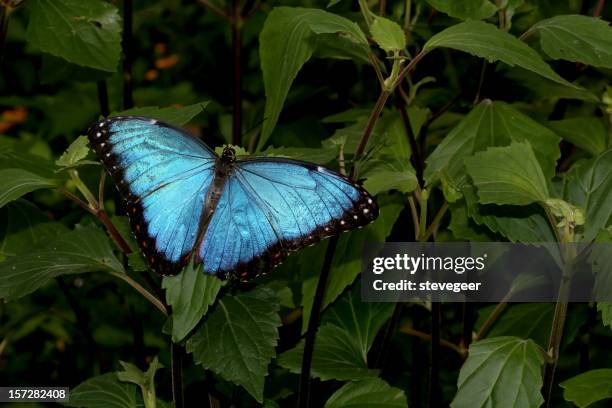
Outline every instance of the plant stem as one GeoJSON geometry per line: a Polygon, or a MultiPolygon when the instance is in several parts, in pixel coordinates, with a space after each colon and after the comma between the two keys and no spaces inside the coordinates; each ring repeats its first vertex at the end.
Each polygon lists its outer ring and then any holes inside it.
{"type": "Polygon", "coordinates": [[[423,185],[423,163],[420,150],[407,113],[406,110],[406,103],[398,91],[401,91],[401,83],[396,91],[395,100],[396,107],[399,111],[403,126],[407,136],[412,153],[410,158],[412,165],[416,171],[417,179],[420,185],[423,185]]]}
{"type": "Polygon", "coordinates": [[[476,335],[474,340],[479,340],[483,338],[488,332],[491,327],[497,319],[505,309],[507,305],[507,298],[506,300],[507,294],[506,297],[496,305],[480,328],[476,335]]]}
{"type": "Polygon", "coordinates": [[[405,4],[404,17],[403,27],[405,31],[411,31],[411,0],[405,0],[405,4]]]}
{"type": "Polygon", "coordinates": [[[386,5],[386,0],[379,0],[379,15],[384,17],[385,13],[386,5]]]}
{"type": "Polygon", "coordinates": [[[105,117],[109,116],[110,112],[107,85],[105,80],[100,80],[96,82],[101,115],[105,117]]]}
{"type": "Polygon", "coordinates": [[[481,93],[486,74],[488,63],[486,60],[483,60],[476,93],[473,103],[473,105],[477,105],[480,102],[481,98],[481,93]]]}
{"type": "Polygon", "coordinates": [[[385,80],[380,67],[380,63],[378,59],[375,54],[371,51],[368,51],[368,57],[374,69],[378,79],[381,87],[384,86],[384,82],[385,80]]]}
{"type": "Polygon", "coordinates": [[[175,408],[183,408],[184,404],[182,372],[182,366],[184,353],[184,349],[181,345],[176,344],[171,341],[171,357],[172,379],[172,392],[174,404],[175,408]]]}
{"type": "Polygon", "coordinates": [[[440,222],[443,217],[447,211],[449,207],[449,203],[445,201],[444,203],[435,216],[432,222],[429,226],[425,232],[423,237],[423,241],[428,241],[429,239],[439,227],[440,222]]]}
{"type": "MultiPolygon", "coordinates": [[[[431,341],[432,337],[431,335],[420,331],[408,326],[404,325],[399,328],[398,331],[407,335],[417,337],[427,341],[431,341]]],[[[458,345],[455,344],[449,341],[444,339],[440,339],[440,344],[445,347],[455,351],[461,356],[465,357],[467,350],[458,345]]]]}
{"type": "Polygon", "coordinates": [[[362,155],[364,151],[375,125],[390,94],[390,92],[383,89],[380,94],[368,119],[366,126],[354,155],[353,164],[349,173],[349,178],[353,180],[356,176],[356,165],[358,160],[362,155]]]}
{"type": "Polygon", "coordinates": [[[372,14],[373,13],[369,10],[368,5],[366,0],[358,0],[358,4],[363,17],[365,21],[368,28],[370,27],[373,21],[372,14]]]}
{"type": "Polygon", "coordinates": [[[422,242],[426,241],[425,237],[426,233],[427,223],[428,198],[428,191],[424,188],[419,195],[418,199],[419,201],[419,209],[420,213],[419,226],[419,232],[418,241],[422,242]]]}
{"type": "Polygon", "coordinates": [[[241,44],[241,36],[242,20],[240,0],[232,0],[232,11],[233,9],[231,29],[232,27],[232,37],[234,78],[233,113],[233,128],[232,144],[237,145],[241,145],[242,121],[242,99],[241,44]]]}
{"type": "Polygon", "coordinates": [[[118,272],[110,272],[111,275],[116,277],[122,280],[127,283],[140,293],[144,297],[166,316],[168,316],[168,312],[165,306],[159,299],[149,292],[141,285],[133,279],[128,275],[124,273],[118,272]]]}
{"type": "Polygon", "coordinates": [[[432,301],[431,306],[431,321],[432,325],[431,330],[431,351],[429,383],[429,408],[435,408],[439,407],[441,402],[440,395],[439,373],[440,365],[441,325],[441,302],[437,301],[432,301]]]}
{"type": "Polygon", "coordinates": [[[409,196],[408,199],[409,204],[414,228],[414,239],[415,241],[418,237],[419,233],[419,220],[417,211],[413,196],[409,196]]]}
{"type": "Polygon", "coordinates": [[[375,363],[375,367],[379,368],[383,367],[387,358],[388,353],[393,335],[395,332],[400,321],[403,304],[402,302],[396,302],[392,315],[387,325],[385,332],[383,336],[383,340],[378,354],[375,363]]]}
{"type": "Polygon", "coordinates": [[[107,213],[103,210],[97,210],[96,214],[101,223],[104,225],[112,239],[113,239],[122,252],[126,255],[132,253],[132,251],[129,245],[125,240],[112,222],[107,213]]]}
{"type": "Polygon", "coordinates": [[[123,0],[123,27],[122,40],[124,56],[123,69],[123,110],[131,109],[134,105],[133,98],[133,80],[132,73],[133,57],[132,40],[133,36],[132,32],[133,20],[133,0],[123,0]]]}
{"type": "Polygon", "coordinates": [[[306,335],[302,361],[298,407],[301,408],[306,408],[310,407],[310,389],[311,385],[310,378],[310,374],[316,334],[320,321],[320,314],[325,292],[327,281],[330,273],[333,257],[338,241],[338,237],[334,236],[330,240],[326,251],[323,265],[316,289],[314,297],[306,335]]]}
{"type": "Polygon", "coordinates": [[[222,9],[218,7],[214,4],[211,2],[207,0],[200,0],[198,1],[202,4],[210,11],[214,14],[227,20],[231,22],[231,16],[222,9]]]}
{"type": "Polygon", "coordinates": [[[568,307],[568,303],[571,287],[571,281],[573,265],[576,254],[576,250],[574,246],[570,245],[564,245],[562,249],[564,253],[564,263],[562,276],[557,299],[547,351],[552,359],[545,367],[544,371],[543,390],[544,396],[546,403],[546,407],[550,407],[553,386],[554,382],[554,376],[560,353],[560,348],[568,307]]]}
{"type": "Polygon", "coordinates": [[[600,17],[602,13],[603,9],[605,5],[605,0],[598,0],[597,4],[594,10],[593,15],[595,17],[600,17]]]}
{"type": "Polygon", "coordinates": [[[8,30],[9,19],[10,11],[7,5],[0,5],[0,64],[2,61],[3,57],[4,45],[6,37],[8,30]]]}

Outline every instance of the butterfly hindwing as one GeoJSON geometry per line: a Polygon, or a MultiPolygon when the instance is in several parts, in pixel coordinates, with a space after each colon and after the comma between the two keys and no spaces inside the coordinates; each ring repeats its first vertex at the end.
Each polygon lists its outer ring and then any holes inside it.
{"type": "Polygon", "coordinates": [[[203,260],[205,272],[224,275],[232,271],[242,279],[248,279],[263,269],[276,265],[290,252],[311,244],[339,232],[365,225],[376,218],[378,210],[372,198],[366,191],[352,183],[342,176],[325,168],[308,163],[278,158],[256,158],[236,162],[234,169],[226,183],[218,205],[208,227],[202,244],[198,250],[199,257],[203,260]]]}
{"type": "Polygon", "coordinates": [[[92,126],[88,132],[90,143],[113,178],[126,200],[132,228],[136,235],[140,246],[150,265],[161,273],[177,273],[188,259],[196,241],[206,194],[213,179],[216,155],[203,143],[179,129],[147,118],[135,117],[117,117],[100,121],[92,126]]]}

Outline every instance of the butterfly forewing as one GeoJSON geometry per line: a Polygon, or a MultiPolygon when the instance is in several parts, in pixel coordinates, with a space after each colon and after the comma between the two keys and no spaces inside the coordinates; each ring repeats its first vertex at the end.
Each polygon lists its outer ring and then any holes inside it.
{"type": "Polygon", "coordinates": [[[200,219],[204,206],[204,198],[214,175],[215,155],[206,145],[181,130],[147,118],[129,117],[118,117],[101,121],[93,125],[88,132],[90,143],[101,159],[125,198],[129,217],[138,242],[150,265],[161,273],[177,273],[185,263],[192,251],[197,238],[200,219]]]}

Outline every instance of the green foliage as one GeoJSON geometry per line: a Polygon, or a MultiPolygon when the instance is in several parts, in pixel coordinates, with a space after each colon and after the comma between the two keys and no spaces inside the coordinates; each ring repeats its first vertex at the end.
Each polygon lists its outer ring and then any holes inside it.
{"type": "Polygon", "coordinates": [[[538,22],[528,31],[539,33],[541,49],[551,58],[568,60],[598,67],[612,68],[612,29],[609,23],[601,19],[580,15],[560,15],[538,22]]]}
{"type": "Polygon", "coordinates": [[[559,137],[545,127],[506,103],[488,100],[484,100],[459,122],[429,156],[426,161],[425,178],[428,184],[433,184],[439,179],[445,180],[452,188],[461,189],[465,182],[465,175],[464,160],[477,152],[496,146],[506,146],[513,142],[529,142],[539,162],[546,177],[550,178],[554,175],[556,162],[560,155],[559,148],[559,137]]]}
{"type": "Polygon", "coordinates": [[[497,337],[476,342],[470,346],[468,358],[461,369],[458,381],[458,390],[451,407],[482,407],[486,406],[505,407],[538,407],[544,402],[540,389],[542,385],[541,367],[544,361],[539,347],[532,340],[524,340],[514,337],[497,337]]]}
{"type": "Polygon", "coordinates": [[[98,164],[98,162],[92,161],[84,160],[87,156],[89,152],[88,141],[86,136],[79,136],[68,148],[60,157],[56,162],[56,166],[63,168],[68,168],[77,167],[84,164],[98,164]]]}
{"type": "Polygon", "coordinates": [[[388,385],[385,381],[376,378],[350,382],[346,384],[332,395],[326,403],[324,408],[358,408],[379,407],[398,408],[407,406],[406,398],[402,390],[388,385]]]}
{"type": "Polygon", "coordinates": [[[304,63],[309,60],[316,47],[316,35],[342,33],[348,35],[351,40],[355,42],[353,47],[359,47],[368,44],[365,36],[357,24],[337,15],[316,9],[277,7],[269,14],[260,36],[260,57],[266,96],[265,118],[258,144],[258,151],[263,148],[276,124],[290,87],[304,63]]]}
{"type": "Polygon", "coordinates": [[[599,155],[605,151],[608,145],[608,138],[607,131],[601,119],[593,117],[577,117],[553,121],[549,122],[549,126],[560,136],[571,143],[595,156],[599,155]]]}
{"type": "Polygon", "coordinates": [[[406,46],[406,42],[405,35],[401,27],[393,21],[382,17],[376,17],[373,22],[370,28],[370,31],[374,40],[379,46],[381,48],[387,52],[397,52],[403,50],[406,46]]]}
{"type": "MultiPolygon", "coordinates": [[[[368,368],[367,354],[379,329],[383,326],[392,313],[393,305],[388,303],[365,303],[360,300],[360,285],[355,285],[352,290],[346,293],[326,312],[321,326],[317,334],[312,364],[312,376],[326,380],[332,379],[343,380],[359,380],[376,376],[378,372],[368,368]]],[[[277,359],[277,363],[295,373],[299,373],[304,349],[303,340],[295,348],[284,353],[277,359]]]]}
{"type": "Polygon", "coordinates": [[[123,273],[123,267],[114,254],[107,237],[100,229],[89,227],[78,227],[77,229],[59,235],[53,241],[46,243],[39,249],[34,249],[26,255],[17,257],[12,257],[0,264],[0,298],[6,300],[14,300],[29,294],[47,283],[53,278],[61,275],[100,271],[111,271],[123,273]]]}
{"type": "Polygon", "coordinates": [[[97,408],[136,408],[136,387],[131,384],[120,382],[116,373],[107,373],[87,380],[80,384],[75,388],[71,390],[69,402],[65,403],[66,406],[74,407],[97,408]]]}
{"type": "Polygon", "coordinates": [[[173,107],[173,106],[162,108],[154,106],[133,108],[119,112],[113,113],[109,116],[124,116],[128,115],[149,117],[155,119],[178,126],[188,123],[206,109],[210,101],[206,101],[182,107],[173,107]]]}
{"type": "Polygon", "coordinates": [[[587,241],[593,240],[602,228],[608,225],[612,214],[612,197],[610,193],[612,190],[612,149],[607,151],[588,161],[576,166],[568,176],[567,187],[568,200],[582,208],[587,221],[584,228],[583,239],[587,241]]]}
{"type": "Polygon", "coordinates": [[[468,173],[478,190],[479,203],[484,204],[497,204],[524,205],[536,202],[544,202],[549,196],[546,180],[537,160],[529,144],[523,143],[514,143],[505,147],[492,147],[483,152],[478,153],[465,161],[468,173]]]}
{"type": "Polygon", "coordinates": [[[275,349],[278,339],[278,327],[281,323],[277,313],[279,309],[278,301],[272,291],[262,287],[234,296],[230,295],[224,296],[193,336],[187,341],[187,351],[193,354],[195,362],[217,373],[227,380],[243,386],[248,393],[259,402],[263,402],[263,393],[264,379],[267,374],[270,361],[275,355],[275,349]]]}
{"type": "Polygon", "coordinates": [[[450,27],[435,35],[424,45],[423,51],[427,52],[440,47],[445,47],[460,50],[484,58],[490,62],[501,61],[511,66],[519,66],[560,84],[572,87],[576,87],[557,74],[542,59],[537,52],[513,36],[487,23],[476,21],[467,21],[450,27]]]}
{"type": "Polygon", "coordinates": [[[30,18],[26,35],[29,43],[41,51],[60,57],[72,63],[83,66],[111,72],[116,71],[121,50],[120,43],[121,22],[117,8],[113,5],[100,0],[34,0],[27,3],[30,7],[30,18]]]}
{"type": "Polygon", "coordinates": [[[177,276],[168,277],[164,277],[162,284],[162,288],[166,289],[166,303],[172,307],[172,339],[175,343],[183,340],[206,314],[210,305],[214,302],[220,289],[223,284],[221,280],[216,277],[204,273],[201,265],[195,267],[191,261],[177,276]]]}
{"type": "Polygon", "coordinates": [[[427,0],[434,8],[447,14],[450,16],[466,20],[466,19],[475,20],[485,19],[492,16],[497,11],[497,7],[488,0],[466,0],[462,1],[442,0],[427,0]]]}
{"type": "Polygon", "coordinates": [[[612,369],[596,369],[578,375],[559,384],[564,390],[564,398],[568,401],[573,403],[580,408],[587,407],[596,402],[606,399],[612,398],[612,369]]]}
{"type": "Polygon", "coordinates": [[[0,171],[0,207],[4,206],[8,203],[17,199],[28,193],[38,189],[49,188],[55,185],[53,180],[46,178],[22,169],[4,169],[0,171]]]}
{"type": "Polygon", "coordinates": [[[121,361],[120,362],[124,370],[117,372],[117,377],[119,381],[131,383],[138,385],[140,387],[145,408],[156,408],[156,396],[154,379],[155,377],[156,371],[164,367],[159,362],[156,356],[145,373],[133,364],[121,361]]]}

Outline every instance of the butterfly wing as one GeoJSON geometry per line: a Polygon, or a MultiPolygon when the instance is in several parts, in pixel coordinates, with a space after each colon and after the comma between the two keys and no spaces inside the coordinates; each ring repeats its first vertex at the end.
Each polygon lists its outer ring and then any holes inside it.
{"type": "Polygon", "coordinates": [[[343,176],[325,168],[308,163],[280,158],[257,158],[237,162],[225,185],[218,204],[197,254],[203,260],[205,272],[223,275],[233,272],[241,279],[246,279],[281,262],[288,253],[340,232],[362,226],[374,220],[378,214],[378,209],[372,197],[362,188],[352,183],[343,176]]]}
{"type": "Polygon", "coordinates": [[[101,121],[91,126],[88,132],[90,144],[102,160],[105,168],[113,177],[126,201],[132,229],[149,264],[160,273],[176,273],[183,267],[192,252],[197,236],[207,191],[213,179],[216,155],[201,141],[179,129],[147,118],[137,117],[117,117],[101,121]]]}

